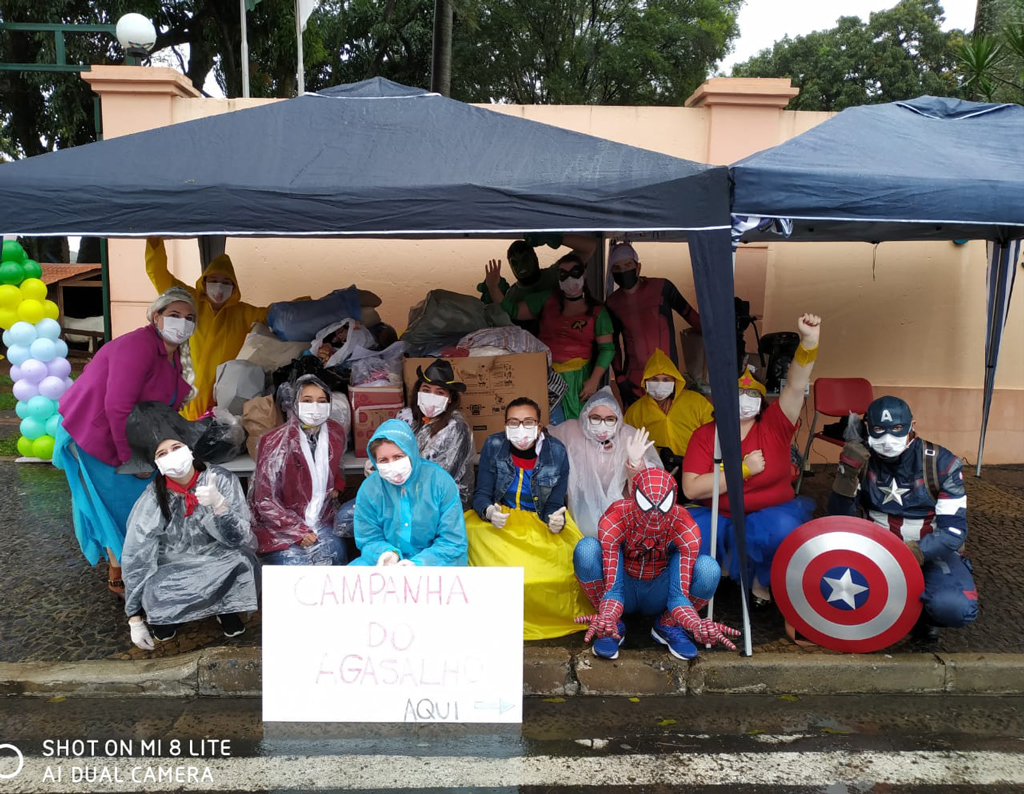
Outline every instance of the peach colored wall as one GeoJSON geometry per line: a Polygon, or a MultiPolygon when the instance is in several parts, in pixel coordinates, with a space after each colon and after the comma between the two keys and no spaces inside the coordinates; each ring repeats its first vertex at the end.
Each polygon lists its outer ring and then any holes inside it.
{"type": "MultiPolygon", "coordinates": [[[[984,349],[985,285],[985,244],[973,242],[959,248],[949,243],[884,243],[876,249],[866,244],[775,243],[743,246],[737,257],[737,293],[751,301],[753,313],[763,316],[762,331],[791,329],[802,310],[825,316],[817,376],[858,375],[872,380],[878,393],[893,392],[909,398],[923,432],[973,461],[976,455],[984,349]]],[[[261,304],[306,294],[318,295],[353,282],[382,296],[381,316],[401,330],[409,310],[432,287],[473,293],[488,258],[503,257],[506,241],[429,241],[230,239],[226,249],[236,264],[244,299],[261,304]]],[[[786,140],[829,118],[829,114],[782,111],[793,91],[786,81],[713,78],[681,108],[562,106],[487,106],[493,110],[693,160],[724,164],[786,140]]],[[[209,100],[191,96],[171,70],[104,71],[124,67],[98,67],[101,80],[92,84],[102,96],[106,136],[205,117],[274,100],[209,100]],[[152,77],[133,101],[130,90],[141,72],[170,72],[152,77]],[[158,76],[171,85],[160,93],[158,76]]],[[[1024,462],[1024,300],[1017,289],[1006,333],[986,451],[986,462],[1024,462]]],[[[122,333],[142,323],[144,307],[154,294],[143,269],[143,241],[111,240],[112,310],[115,333],[122,333]]],[[[672,278],[688,300],[695,297],[686,244],[637,243],[645,274],[672,278]]],[[[190,283],[199,276],[199,255],[194,240],[169,242],[172,271],[190,283]]],[[[556,252],[540,248],[542,265],[555,260],[556,252]]]]}

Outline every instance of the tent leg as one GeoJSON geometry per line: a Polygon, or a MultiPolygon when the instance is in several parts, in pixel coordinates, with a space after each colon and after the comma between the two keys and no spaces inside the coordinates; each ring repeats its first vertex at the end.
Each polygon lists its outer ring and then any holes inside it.
{"type": "MultiPolygon", "coordinates": [[[[710,550],[712,559],[717,560],[717,536],[720,493],[720,473],[722,458],[719,436],[716,427],[714,446],[713,471],[716,475],[713,485],[711,515],[711,527],[710,550]]],[[[708,620],[713,620],[714,602],[714,595],[708,600],[707,615],[708,620]]],[[[705,647],[710,650],[712,644],[708,642],[705,647]]]]}

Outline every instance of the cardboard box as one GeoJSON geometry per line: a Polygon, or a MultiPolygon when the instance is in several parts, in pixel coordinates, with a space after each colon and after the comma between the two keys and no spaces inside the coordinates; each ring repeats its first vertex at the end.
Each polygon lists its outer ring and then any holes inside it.
{"type": "Polygon", "coordinates": [[[404,406],[403,388],[396,386],[368,387],[362,386],[351,386],[349,392],[353,420],[354,452],[358,458],[366,457],[366,448],[372,435],[381,424],[388,419],[395,418],[404,406]]]}
{"type": "MultiPolygon", "coordinates": [[[[542,425],[549,421],[547,378],[547,358],[545,353],[524,353],[499,356],[461,357],[447,359],[452,365],[456,378],[466,384],[467,390],[460,397],[460,411],[473,431],[476,449],[479,453],[488,435],[504,431],[504,412],[507,404],[518,397],[529,397],[540,405],[542,425]]],[[[418,367],[426,368],[435,359],[421,358],[405,359],[403,374],[408,392],[417,380],[416,371],[418,367]]]]}

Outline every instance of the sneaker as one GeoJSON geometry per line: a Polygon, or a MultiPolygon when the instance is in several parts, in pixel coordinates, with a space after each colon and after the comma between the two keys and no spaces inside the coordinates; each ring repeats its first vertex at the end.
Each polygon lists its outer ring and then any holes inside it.
{"type": "Polygon", "coordinates": [[[245,632],[245,627],[239,615],[234,613],[215,616],[221,626],[225,637],[229,638],[241,635],[245,632]]]}
{"type": "Polygon", "coordinates": [[[652,628],[651,633],[652,638],[659,643],[666,646],[672,655],[682,660],[689,660],[697,657],[699,651],[688,634],[680,627],[666,625],[659,619],[652,628]]]}
{"type": "Polygon", "coordinates": [[[617,621],[617,628],[619,635],[618,639],[611,636],[598,638],[593,641],[592,646],[592,652],[595,657],[613,660],[617,658],[619,654],[619,649],[625,638],[625,624],[621,621],[617,621]]]}
{"type": "Polygon", "coordinates": [[[152,637],[159,642],[166,642],[172,639],[176,636],[176,625],[151,625],[150,629],[152,637]]]}

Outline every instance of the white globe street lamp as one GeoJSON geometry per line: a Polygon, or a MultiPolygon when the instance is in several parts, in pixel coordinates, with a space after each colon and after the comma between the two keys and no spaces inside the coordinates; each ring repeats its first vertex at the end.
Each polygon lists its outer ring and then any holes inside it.
{"type": "Polygon", "coordinates": [[[116,22],[116,37],[130,58],[146,59],[155,44],[157,34],[153,23],[144,15],[136,13],[127,13],[116,22]]]}

